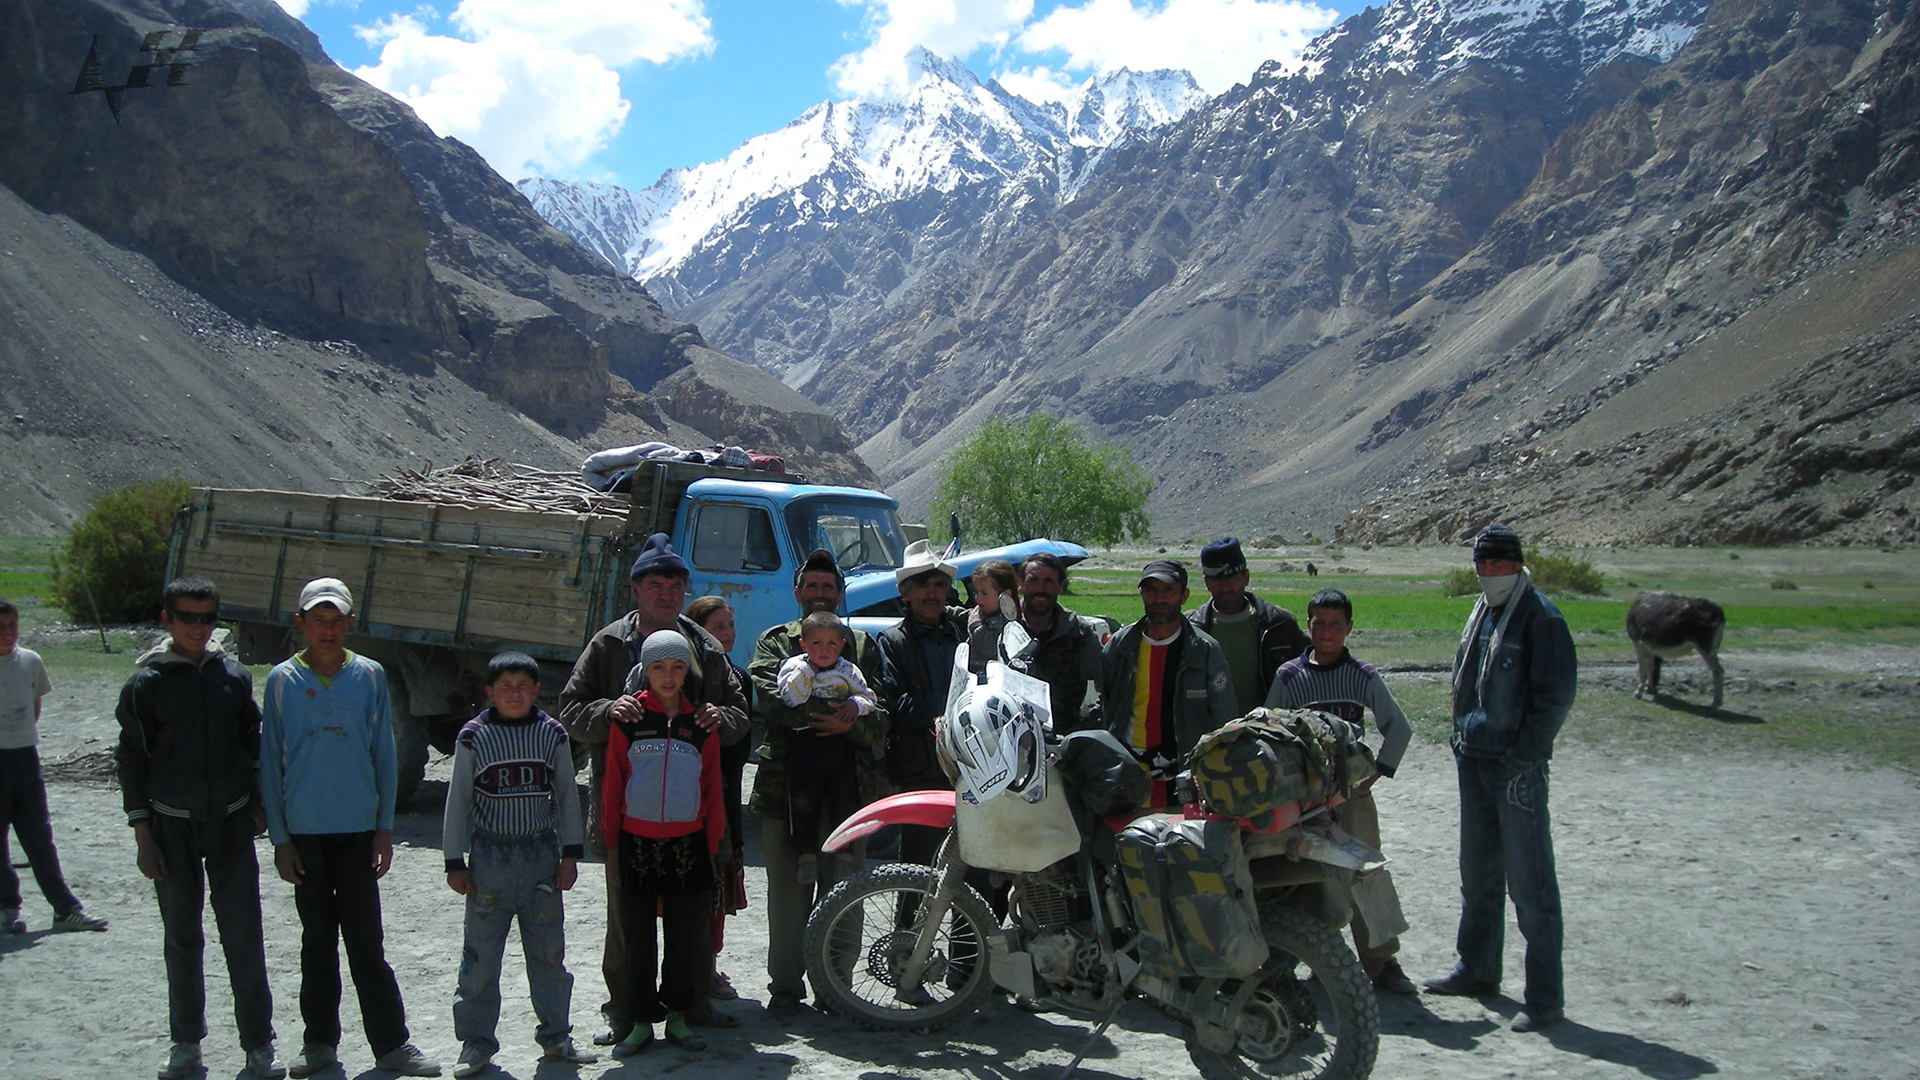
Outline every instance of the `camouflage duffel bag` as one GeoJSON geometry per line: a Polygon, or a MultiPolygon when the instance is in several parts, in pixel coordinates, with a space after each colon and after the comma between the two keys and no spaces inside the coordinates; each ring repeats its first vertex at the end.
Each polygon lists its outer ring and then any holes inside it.
{"type": "Polygon", "coordinates": [[[1329,713],[1317,710],[1269,710],[1271,719],[1284,721],[1297,738],[1314,749],[1308,753],[1309,763],[1318,765],[1319,787],[1315,797],[1349,794],[1351,787],[1374,774],[1374,757],[1359,726],[1329,713]]]}
{"type": "Polygon", "coordinates": [[[1211,814],[1250,820],[1293,801],[1343,794],[1373,771],[1372,754],[1355,726],[1330,714],[1313,710],[1272,710],[1260,708],[1199,738],[1188,763],[1197,798],[1211,814]]]}
{"type": "Polygon", "coordinates": [[[1245,978],[1259,968],[1268,957],[1246,856],[1238,826],[1231,821],[1192,819],[1162,813],[1134,820],[1117,838],[1120,865],[1138,935],[1140,963],[1151,973],[1167,977],[1245,978]]]}

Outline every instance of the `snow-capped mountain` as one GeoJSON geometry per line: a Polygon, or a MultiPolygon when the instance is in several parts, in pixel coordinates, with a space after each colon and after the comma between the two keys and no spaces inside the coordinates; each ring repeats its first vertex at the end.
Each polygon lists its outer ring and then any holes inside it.
{"type": "Polygon", "coordinates": [[[1695,0],[1399,0],[1377,8],[1369,8],[1321,36],[1303,54],[1305,74],[1318,75],[1331,65],[1348,73],[1403,73],[1425,78],[1443,74],[1477,60],[1504,65],[1558,63],[1584,73],[1625,54],[1663,62],[1671,59],[1696,31],[1707,3],[1695,0]]]}
{"type": "Polygon", "coordinates": [[[653,288],[671,305],[696,297],[701,288],[673,276],[701,251],[732,243],[727,234],[744,228],[761,243],[778,241],[765,233],[791,233],[931,192],[943,194],[983,184],[996,188],[1001,212],[1017,212],[1031,199],[1070,200],[1110,149],[1174,122],[1206,98],[1186,72],[1117,72],[1087,81],[1061,102],[1036,103],[1012,94],[995,82],[982,83],[965,67],[918,48],[910,58],[910,90],[898,101],[820,103],[778,131],[751,138],[721,161],[670,171],[643,191],[533,177],[518,185],[540,213],[564,232],[653,288]]]}

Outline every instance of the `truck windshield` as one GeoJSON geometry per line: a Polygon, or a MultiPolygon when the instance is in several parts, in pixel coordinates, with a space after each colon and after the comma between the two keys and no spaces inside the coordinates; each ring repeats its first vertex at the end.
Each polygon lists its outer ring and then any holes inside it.
{"type": "Polygon", "coordinates": [[[800,548],[800,555],[817,548],[831,551],[842,572],[849,575],[865,570],[894,568],[902,564],[905,547],[896,513],[888,505],[852,500],[823,498],[795,500],[784,511],[791,535],[800,548]]]}

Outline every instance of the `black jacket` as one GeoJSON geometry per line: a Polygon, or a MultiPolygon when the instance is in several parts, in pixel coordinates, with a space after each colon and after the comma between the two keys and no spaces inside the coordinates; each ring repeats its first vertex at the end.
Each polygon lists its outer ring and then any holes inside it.
{"type": "MultiPolygon", "coordinates": [[[[1244,594],[1255,613],[1255,621],[1259,631],[1258,641],[1261,697],[1265,695],[1280,667],[1309,648],[1310,641],[1291,612],[1261,600],[1250,590],[1244,594]]],[[[1213,601],[1209,601],[1200,607],[1187,613],[1187,618],[1202,630],[1212,635],[1216,613],[1213,601]]]]}
{"type": "Polygon", "coordinates": [[[163,645],[141,656],[139,668],[123,687],[116,711],[121,733],[115,754],[128,824],[149,819],[154,814],[214,822],[245,808],[256,795],[261,714],[253,698],[250,672],[227,654],[211,647],[197,666],[163,645]]]}

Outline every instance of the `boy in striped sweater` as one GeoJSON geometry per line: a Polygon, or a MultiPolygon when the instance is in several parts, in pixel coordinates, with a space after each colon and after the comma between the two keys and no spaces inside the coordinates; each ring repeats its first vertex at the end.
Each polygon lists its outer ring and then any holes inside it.
{"type": "MultiPolygon", "coordinates": [[[[1308,633],[1312,648],[1278,668],[1265,703],[1268,708],[1311,708],[1331,713],[1356,725],[1364,725],[1365,713],[1371,711],[1382,739],[1375,761],[1376,774],[1354,786],[1348,800],[1337,808],[1334,817],[1343,830],[1377,850],[1381,844],[1378,811],[1369,790],[1379,777],[1392,778],[1411,738],[1411,725],[1375,668],[1353,657],[1344,645],[1353,625],[1351,600],[1338,589],[1325,589],[1313,595],[1308,604],[1308,633]]],[[[1356,910],[1351,925],[1364,971],[1378,988],[1397,994],[1415,994],[1416,988],[1397,962],[1398,937],[1374,943],[1363,916],[1356,910]]]]}
{"type": "Polygon", "coordinates": [[[590,1064],[598,1056],[577,1048],[570,1036],[571,975],[565,968],[563,892],[573,888],[583,847],[582,824],[569,737],[560,724],[537,707],[539,666],[529,655],[508,651],[490,659],[485,690],[490,707],[464,725],[457,737],[442,829],[448,887],[466,897],[465,938],[453,1008],[456,1035],[463,1045],[453,1076],[470,1077],[487,1068],[499,1047],[495,1032],[501,1005],[499,982],[508,928],[518,918],[539,1042],[546,1060],[590,1064]]]}

